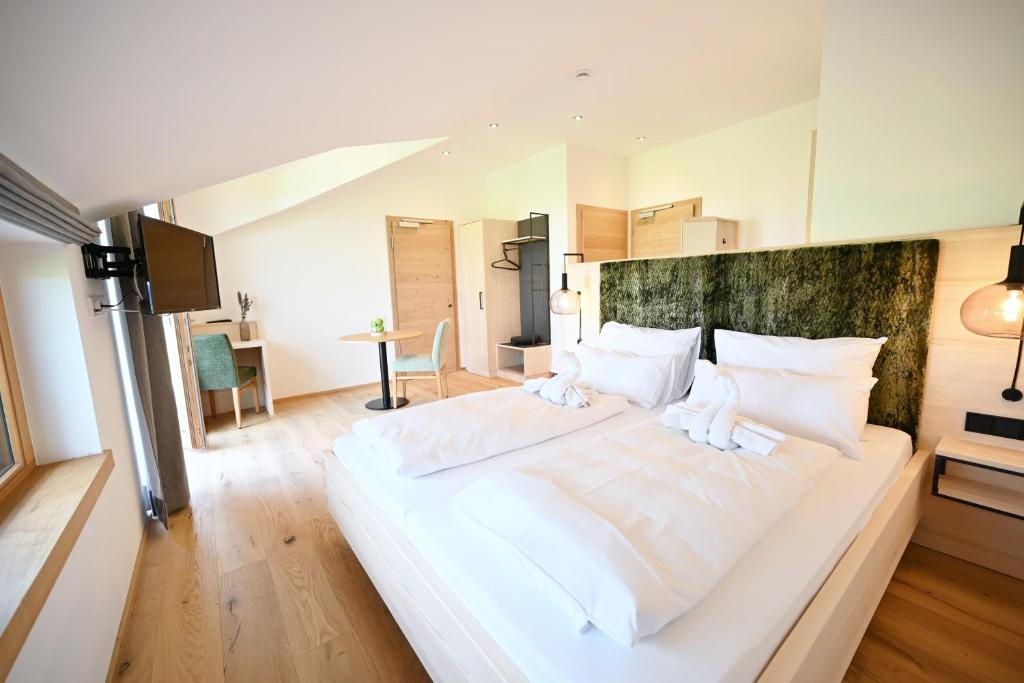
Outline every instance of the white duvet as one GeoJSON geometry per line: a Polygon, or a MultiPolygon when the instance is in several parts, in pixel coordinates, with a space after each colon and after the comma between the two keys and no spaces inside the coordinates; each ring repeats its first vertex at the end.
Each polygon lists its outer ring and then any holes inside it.
{"type": "Polygon", "coordinates": [[[769,458],[740,450],[724,451],[691,442],[684,434],[650,420],[608,434],[539,463],[485,477],[454,497],[450,505],[457,516],[482,532],[484,538],[515,558],[544,595],[564,611],[578,630],[592,624],[617,642],[630,646],[689,610],[791,509],[840,456],[835,448],[790,436],[769,458]]]}
{"type": "Polygon", "coordinates": [[[354,433],[365,445],[384,458],[391,470],[399,475],[414,477],[474,462],[506,452],[530,446],[586,427],[623,412],[629,404],[625,398],[595,393],[589,406],[581,408],[556,405],[518,387],[510,387],[464,395],[357,421],[353,426],[354,433]]]}

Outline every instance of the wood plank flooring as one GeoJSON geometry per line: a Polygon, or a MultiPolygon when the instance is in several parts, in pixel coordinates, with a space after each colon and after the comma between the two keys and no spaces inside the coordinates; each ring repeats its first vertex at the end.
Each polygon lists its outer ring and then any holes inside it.
{"type": "MultiPolygon", "coordinates": [[[[137,591],[113,670],[120,681],[425,681],[429,678],[325,508],[322,465],[335,437],[348,432],[353,421],[370,414],[362,405],[378,394],[378,386],[280,402],[274,418],[245,411],[242,430],[235,429],[232,415],[220,415],[210,426],[210,450],[186,452],[192,496],[191,507],[172,516],[170,532],[152,525],[143,552],[137,591]]],[[[910,548],[847,674],[846,681],[1024,681],[1024,583],[921,548],[910,548]]],[[[507,383],[458,372],[448,376],[452,395],[490,389],[507,383]]],[[[415,405],[437,398],[430,383],[410,383],[409,396],[415,405]]]]}

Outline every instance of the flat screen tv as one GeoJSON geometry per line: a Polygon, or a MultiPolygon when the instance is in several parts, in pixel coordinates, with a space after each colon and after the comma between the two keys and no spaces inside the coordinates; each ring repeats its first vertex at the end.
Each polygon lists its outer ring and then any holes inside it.
{"type": "Polygon", "coordinates": [[[189,312],[220,308],[220,298],[213,238],[193,230],[148,217],[139,215],[138,230],[141,242],[141,267],[137,275],[145,288],[146,308],[152,314],[189,312]]]}

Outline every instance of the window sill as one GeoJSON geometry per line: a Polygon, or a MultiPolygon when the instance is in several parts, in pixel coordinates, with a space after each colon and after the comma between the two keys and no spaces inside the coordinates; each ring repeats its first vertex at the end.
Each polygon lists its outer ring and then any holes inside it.
{"type": "Polygon", "coordinates": [[[98,454],[35,467],[0,506],[0,642],[0,681],[6,677],[14,662],[85,524],[113,467],[112,453],[108,450],[98,454]]]}

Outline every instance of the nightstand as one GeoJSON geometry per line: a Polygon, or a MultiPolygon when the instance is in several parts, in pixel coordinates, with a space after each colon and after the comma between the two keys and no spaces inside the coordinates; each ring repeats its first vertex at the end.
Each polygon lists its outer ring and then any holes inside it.
{"type": "Polygon", "coordinates": [[[933,495],[1014,518],[1024,520],[1024,452],[1012,450],[952,437],[943,437],[936,448],[932,488],[933,495]]]}

